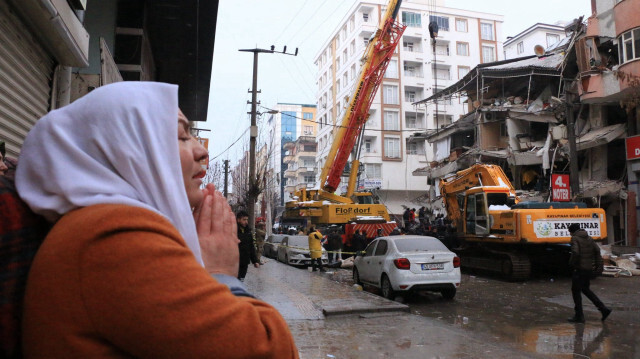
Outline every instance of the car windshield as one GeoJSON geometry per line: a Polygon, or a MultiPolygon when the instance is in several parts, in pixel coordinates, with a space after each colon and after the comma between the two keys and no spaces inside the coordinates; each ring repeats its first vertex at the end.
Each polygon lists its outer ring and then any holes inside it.
{"type": "Polygon", "coordinates": [[[433,251],[440,250],[449,251],[438,239],[429,237],[424,237],[422,238],[402,238],[394,240],[396,246],[399,252],[403,253],[419,251],[433,251]]]}
{"type": "Polygon", "coordinates": [[[308,237],[304,236],[289,236],[288,239],[289,237],[288,245],[292,247],[297,247],[308,248],[308,237]]]}

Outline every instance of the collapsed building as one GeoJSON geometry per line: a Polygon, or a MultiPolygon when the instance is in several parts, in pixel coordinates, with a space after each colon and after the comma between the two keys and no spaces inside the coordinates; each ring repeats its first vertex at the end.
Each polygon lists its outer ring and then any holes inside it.
{"type": "MultiPolygon", "coordinates": [[[[575,159],[579,174],[579,191],[571,192],[571,200],[586,202],[589,207],[602,207],[607,212],[608,242],[636,245],[636,207],[635,192],[628,192],[629,179],[637,181],[629,172],[624,154],[628,126],[636,132],[635,115],[631,115],[619,104],[623,97],[614,71],[619,62],[615,36],[600,36],[601,32],[595,28],[604,23],[595,11],[587,28],[580,18],[567,27],[568,37],[550,49],[537,49],[537,55],[478,65],[455,84],[414,104],[420,106],[444,100],[459,100],[466,104],[468,113],[447,126],[415,134],[409,141],[425,141],[432,146],[434,157],[428,166],[412,171],[414,176],[426,176],[430,189],[430,203],[434,212],[443,211],[438,186],[439,180],[476,163],[487,163],[500,165],[512,182],[521,200],[552,201],[551,174],[569,174],[571,166],[570,140],[575,139],[575,159]],[[568,130],[572,125],[575,129],[575,136],[571,136],[568,130]]],[[[610,18],[612,12],[602,12],[610,18]]]]}

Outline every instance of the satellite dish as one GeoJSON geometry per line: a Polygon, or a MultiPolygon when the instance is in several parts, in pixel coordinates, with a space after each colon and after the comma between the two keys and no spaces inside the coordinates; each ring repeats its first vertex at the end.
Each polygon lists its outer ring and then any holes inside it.
{"type": "Polygon", "coordinates": [[[540,57],[544,55],[545,54],[545,50],[543,46],[539,45],[535,45],[534,48],[534,52],[536,56],[540,57]]]}

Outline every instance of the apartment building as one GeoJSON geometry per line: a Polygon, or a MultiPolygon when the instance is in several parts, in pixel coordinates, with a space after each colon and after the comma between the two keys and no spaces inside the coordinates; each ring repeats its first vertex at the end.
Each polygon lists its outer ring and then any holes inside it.
{"type": "Polygon", "coordinates": [[[511,59],[519,57],[535,55],[534,47],[538,45],[543,47],[544,49],[549,50],[560,44],[562,40],[566,39],[565,27],[568,23],[560,21],[555,24],[536,23],[523,31],[514,36],[507,36],[507,39],[504,43],[504,59],[511,59]]]}
{"type": "Polygon", "coordinates": [[[292,154],[293,147],[289,148],[299,137],[315,138],[317,130],[316,113],[316,105],[306,104],[282,103],[278,103],[272,108],[276,113],[270,115],[267,121],[263,142],[268,144],[272,149],[269,156],[270,160],[269,166],[272,171],[275,180],[273,185],[274,189],[278,194],[279,201],[275,206],[284,206],[285,202],[291,199],[291,192],[286,189],[290,181],[294,188],[298,183],[296,179],[298,177],[285,176],[285,173],[289,167],[295,165],[292,161],[293,156],[287,157],[292,154]]]}
{"type": "MultiPolygon", "coordinates": [[[[390,63],[370,110],[370,117],[365,128],[360,158],[364,168],[358,184],[360,189],[376,189],[381,202],[387,205],[390,213],[400,216],[404,206],[416,207],[424,203],[427,186],[424,180],[411,175],[412,169],[424,166],[433,156],[431,148],[425,145],[425,141],[407,141],[411,134],[444,126],[457,120],[464,112],[461,99],[440,101],[437,106],[415,107],[413,103],[456,82],[478,63],[495,61],[503,55],[501,27],[503,16],[446,7],[444,0],[437,1],[435,7],[427,0],[405,0],[397,18],[407,26],[397,50],[390,63]],[[438,38],[433,52],[428,25],[431,20],[439,24],[438,38]]],[[[327,161],[327,156],[332,143],[334,126],[339,125],[359,75],[362,55],[371,37],[375,33],[388,1],[382,0],[357,1],[321,48],[315,59],[317,68],[318,104],[317,166],[321,169],[327,161]]]]}
{"type": "Polygon", "coordinates": [[[285,142],[282,148],[286,151],[283,160],[286,166],[284,173],[285,181],[285,193],[292,193],[303,188],[311,188],[315,187],[317,172],[315,161],[317,145],[315,136],[304,135],[299,137],[294,141],[285,142]]]}

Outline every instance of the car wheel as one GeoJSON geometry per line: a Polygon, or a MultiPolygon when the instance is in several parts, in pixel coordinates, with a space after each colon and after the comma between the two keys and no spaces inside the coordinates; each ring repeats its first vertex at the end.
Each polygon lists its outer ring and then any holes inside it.
{"type": "Polygon", "coordinates": [[[456,293],[456,288],[449,288],[451,289],[442,290],[441,293],[444,299],[447,300],[451,300],[455,297],[456,293]]]}
{"type": "Polygon", "coordinates": [[[389,279],[387,275],[383,273],[381,280],[381,289],[383,297],[392,300],[395,298],[395,294],[393,290],[389,279]]]}
{"type": "Polygon", "coordinates": [[[359,276],[359,272],[357,268],[357,267],[354,266],[353,271],[353,279],[356,284],[361,285],[362,285],[362,283],[359,276]]]}

